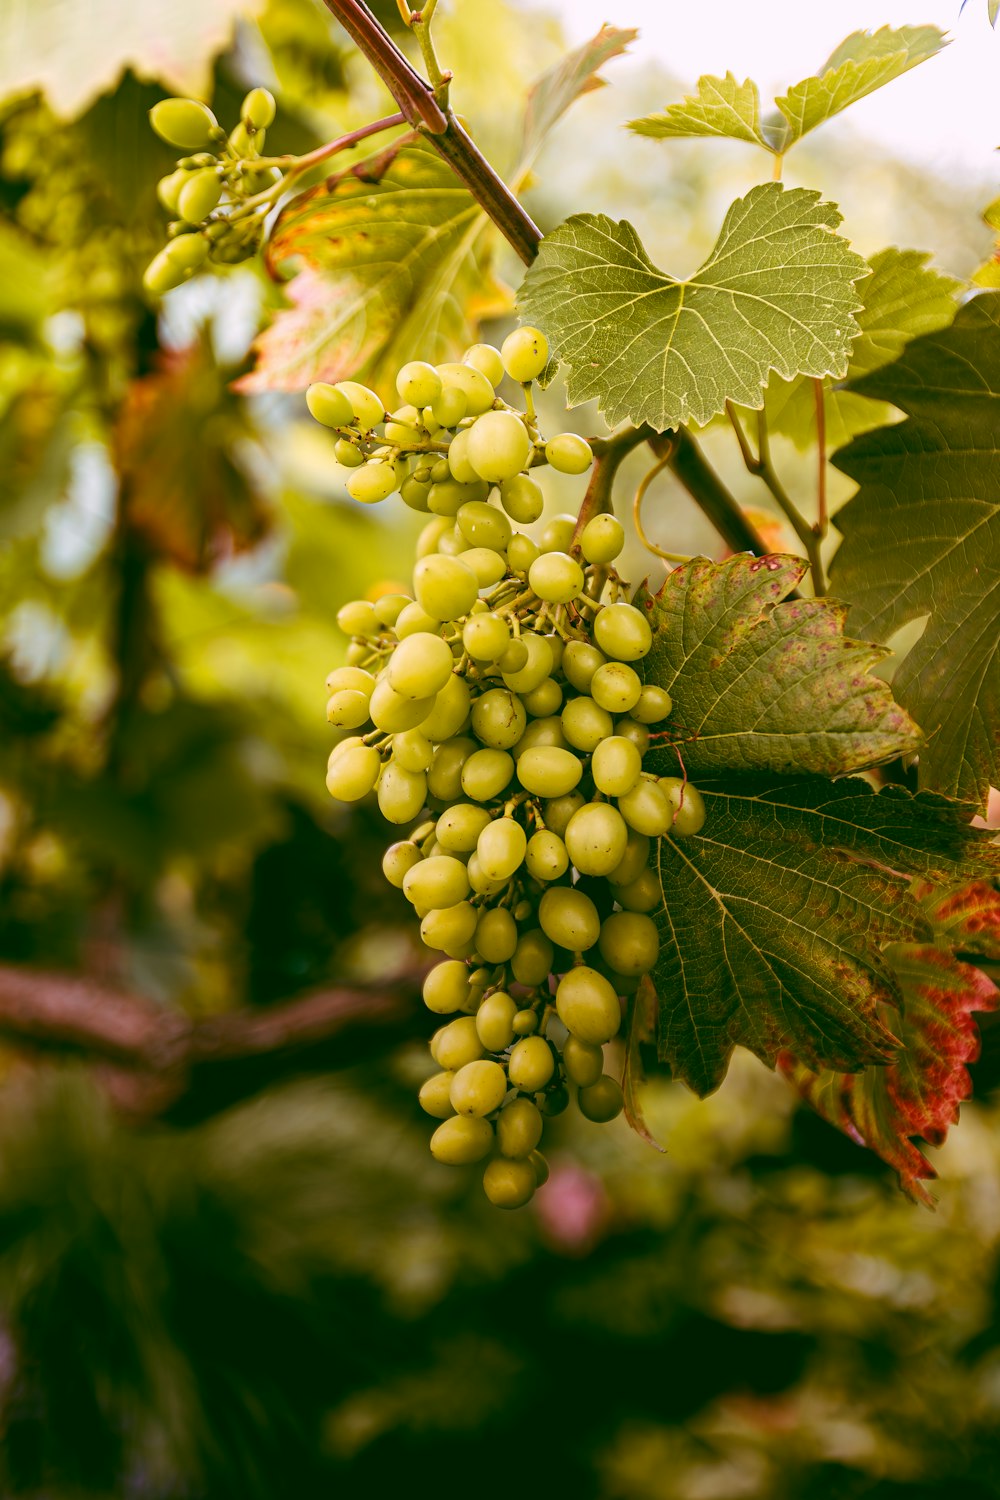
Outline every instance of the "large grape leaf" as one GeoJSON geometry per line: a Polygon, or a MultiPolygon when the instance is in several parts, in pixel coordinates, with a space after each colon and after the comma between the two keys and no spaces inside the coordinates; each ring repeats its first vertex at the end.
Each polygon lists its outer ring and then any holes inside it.
{"type": "Polygon", "coordinates": [[[815,192],[770,183],[757,186],[729,208],[717,244],[705,264],[689,280],[675,280],[652,264],[631,224],[593,215],[574,216],[546,237],[518,298],[522,315],[545,330],[558,358],[568,366],[568,395],[574,405],[596,397],[609,422],[647,422],[659,432],[691,420],[702,423],[723,410],[727,401],[758,407],[771,369],[784,376],[845,374],[850,344],[858,332],[854,314],[862,306],[854,283],[869,273],[866,263],[834,232],[842,215],[815,192]]]}
{"type": "Polygon", "coordinates": [[[884,26],[873,33],[858,31],[847,37],[829,57],[817,76],[801,80],[776,99],[776,110],[762,119],[758,86],[749,79],[740,84],[730,72],[723,78],[706,75],[699,79],[696,93],[659,113],[631,121],[630,128],[638,134],[658,138],[711,136],[743,140],[780,155],[807,133],[850,105],[938,53],[947,43],[942,32],[934,26],[906,26],[896,29],[884,26]]]}
{"type": "Polygon", "coordinates": [[[1000,993],[983,971],[955,957],[954,948],[1000,958],[1000,896],[989,884],[977,883],[943,893],[935,891],[925,902],[938,942],[926,944],[895,944],[886,951],[902,992],[899,1010],[885,1016],[902,1041],[900,1050],[889,1064],[850,1074],[808,1068],[790,1053],[779,1056],[779,1067],[818,1112],[859,1144],[873,1150],[897,1171],[902,1188],[912,1197],[928,1204],[933,1200],[921,1183],[937,1174],[911,1138],[918,1137],[932,1145],[941,1145],[972,1087],[966,1065],[979,1055],[979,1037],[972,1013],[996,1010],[1000,993]]]}
{"type": "Polygon", "coordinates": [[[787,556],[753,557],[742,553],[719,565],[700,557],[671,571],[655,597],[641,591],[635,603],[648,610],[654,645],[643,662],[646,679],[667,688],[674,702],[667,727],[691,776],[728,770],[814,773],[833,777],[883,763],[920,746],[920,732],[883,682],[869,673],[886,654],[885,649],[843,636],[847,606],[825,599],[787,599],[808,570],[803,560],[787,556]]]}
{"type": "MultiPolygon", "coordinates": [[[[947,883],[1000,866],[1000,851],[963,821],[963,809],[933,794],[912,795],[892,786],[878,794],[860,777],[832,782],[816,777],[732,776],[698,781],[708,811],[699,835],[660,838],[654,861],[665,900],[656,915],[662,946],[653,978],[660,1000],[658,1048],[661,1061],[702,1096],[720,1084],[734,1045],[746,1046],[773,1067],[780,1053],[791,1052],[806,1066],[851,1071],[892,1057],[898,1031],[893,1019],[901,990],[885,952],[887,944],[932,941],[932,923],[910,888],[914,876],[947,883]]],[[[675,770],[666,749],[650,760],[653,770],[675,770]]]]}
{"type": "MultiPolygon", "coordinates": [[[[298,271],[288,290],[291,308],[279,311],[256,343],[257,366],[238,383],[241,390],[300,389],[317,380],[335,381],[350,376],[367,379],[391,398],[393,374],[410,358],[446,360],[474,339],[479,322],[510,312],[513,295],[491,270],[496,233],[482,209],[428,144],[391,147],[368,163],[334,176],[289,202],[278,218],[267,249],[268,266],[276,276],[298,271]]],[[[625,48],[635,33],[606,27],[537,81],[527,97],[522,156],[513,178],[525,173],[548,132],[578,96],[601,84],[596,71],[625,48]]]]}
{"type": "Polygon", "coordinates": [[[91,0],[86,4],[67,5],[63,0],[4,0],[0,8],[0,96],[35,89],[42,90],[56,115],[74,118],[101,93],[113,87],[127,67],[143,78],[157,80],[179,94],[206,98],[211,91],[212,59],[229,44],[236,17],[255,14],[264,0],[127,0],[91,0]]]}
{"type": "MultiPolygon", "coordinates": [[[[895,360],[910,340],[950,325],[958,308],[956,297],[962,283],[929,267],[929,253],[889,248],[875,254],[869,262],[873,274],[859,288],[865,304],[856,317],[861,332],[851,349],[846,381],[851,382],[895,360]]],[[[774,375],[768,385],[765,401],[769,429],[791,438],[800,449],[811,446],[817,439],[815,392],[811,381],[799,377],[790,383],[774,375]]],[[[892,410],[887,403],[879,402],[838,384],[825,392],[826,441],[829,449],[843,445],[858,432],[889,422],[892,410]]]]}
{"type": "Polygon", "coordinates": [[[894,694],[923,727],[928,739],[920,758],[920,784],[984,805],[989,784],[1000,785],[1000,294],[985,292],[965,304],[949,329],[914,340],[894,363],[854,383],[860,394],[891,402],[908,414],[907,420],[860,436],[834,456],[833,463],[858,483],[858,491],[835,519],[844,539],[830,572],[833,589],[852,604],[851,628],[884,641],[908,621],[930,616],[922,635],[901,664],[894,679],[894,694]]]}

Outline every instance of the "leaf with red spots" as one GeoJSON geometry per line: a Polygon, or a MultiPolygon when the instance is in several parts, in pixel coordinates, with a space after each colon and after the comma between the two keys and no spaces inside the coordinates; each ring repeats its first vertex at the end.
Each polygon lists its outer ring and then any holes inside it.
{"type": "Polygon", "coordinates": [[[133,381],[125,397],[116,432],[116,454],[123,504],[131,530],[143,536],[152,551],[191,572],[204,572],[217,560],[249,547],[261,537],[269,521],[263,496],[244,461],[244,452],[254,435],[242,401],[227,388],[227,373],[216,364],[207,335],[198,342],[165,357],[157,373],[133,381]]]}
{"type": "MultiPolygon", "coordinates": [[[[920,731],[871,669],[887,655],[886,648],[844,637],[845,606],[826,599],[787,599],[807,570],[801,559],[778,555],[755,558],[742,553],[719,565],[699,557],[671,571],[655,598],[642,590],[634,602],[647,611],[655,639],[644,664],[646,680],[669,690],[674,710],[663,727],[669,744],[677,744],[687,771],[693,775],[729,770],[818,773],[832,777],[881,764],[919,747],[920,731]]],[[[680,763],[676,754],[664,756],[663,770],[676,774],[680,763]]]]}
{"type": "Polygon", "coordinates": [[[978,1056],[979,1036],[972,1013],[996,1009],[1000,993],[983,971],[954,955],[953,948],[1000,959],[1000,896],[989,884],[975,883],[941,892],[918,887],[938,942],[893,944],[886,955],[899,983],[900,1007],[888,1018],[900,1039],[900,1050],[888,1065],[848,1074],[811,1069],[788,1052],[779,1057],[780,1068],[817,1112],[861,1145],[869,1147],[897,1171],[902,1188],[912,1197],[929,1205],[933,1201],[922,1182],[937,1175],[913,1139],[940,1146],[972,1089],[966,1065],[978,1056]]]}
{"type": "Polygon", "coordinates": [[[647,974],[642,978],[630,1008],[623,1079],[624,1113],[631,1128],[645,1141],[655,1149],[662,1152],[666,1149],[657,1141],[647,1125],[639,1098],[639,1089],[644,1079],[642,1048],[646,1045],[656,1045],[657,995],[651,980],[647,974]]]}

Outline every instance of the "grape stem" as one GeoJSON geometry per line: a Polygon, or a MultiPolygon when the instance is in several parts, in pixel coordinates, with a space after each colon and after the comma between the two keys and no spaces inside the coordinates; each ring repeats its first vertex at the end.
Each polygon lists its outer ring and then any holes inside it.
{"type": "MultiPolygon", "coordinates": [[[[418,74],[362,0],[325,0],[326,5],[358,46],[396,100],[406,120],[427,134],[427,138],[480,205],[525,264],[533,262],[541,242],[541,232],[517,199],[469,137],[449,107],[441,104],[431,85],[418,74]]],[[[426,21],[428,7],[423,12],[426,21]]]]}
{"type": "Polygon", "coordinates": [[[699,444],[686,428],[681,427],[672,433],[649,438],[650,449],[658,456],[668,456],[668,467],[694,500],[733,552],[749,552],[757,556],[765,556],[770,550],[728,489],[705,458],[699,444]]]}
{"type": "Polygon", "coordinates": [[[755,456],[733,403],[726,402],[726,411],[736,436],[747,471],[764,483],[794,530],[806,553],[810,566],[814,592],[818,597],[826,591],[820,548],[820,536],[818,530],[809,524],[795,505],[782,484],[772,461],[766,416],[763,407],[757,414],[757,434],[758,448],[755,456]]]}

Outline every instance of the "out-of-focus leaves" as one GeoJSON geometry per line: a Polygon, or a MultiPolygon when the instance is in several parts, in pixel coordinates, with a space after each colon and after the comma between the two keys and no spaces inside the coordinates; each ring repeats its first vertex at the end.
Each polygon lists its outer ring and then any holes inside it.
{"type": "Polygon", "coordinates": [[[1000,197],[991,203],[983,213],[984,222],[997,233],[998,241],[997,246],[989,260],[979,267],[972,278],[975,284],[986,289],[1000,289],[1000,197]]]}
{"type": "Polygon", "coordinates": [[[858,483],[858,492],[838,514],[836,524],[845,536],[831,569],[834,592],[852,604],[851,629],[884,641],[908,621],[930,615],[927,627],[896,673],[893,692],[928,735],[919,766],[921,784],[984,806],[989,784],[1000,784],[1000,362],[1000,294],[984,293],[963,306],[950,328],[913,341],[896,362],[854,383],[859,394],[894,403],[908,414],[905,421],[862,435],[834,456],[833,463],[858,483]]]}
{"type": "Polygon", "coordinates": [[[37,338],[41,324],[52,308],[49,265],[46,258],[32,242],[7,221],[0,219],[0,338],[32,342],[37,338]]]}
{"type": "Polygon", "coordinates": [[[255,12],[262,0],[151,0],[139,7],[128,0],[96,0],[84,7],[66,6],[59,0],[6,0],[0,11],[0,95],[42,89],[58,116],[69,117],[78,114],[101,93],[113,87],[125,68],[131,66],[140,77],[158,80],[178,94],[205,97],[210,89],[212,60],[228,43],[237,16],[255,12]]]}
{"type": "MultiPolygon", "coordinates": [[[[895,360],[912,339],[949,326],[959,307],[955,296],[963,284],[930,268],[927,253],[889,248],[870,258],[872,276],[859,286],[865,304],[856,317],[861,332],[851,348],[846,381],[851,382],[895,360]]],[[[815,389],[811,382],[800,378],[790,383],[773,376],[764,399],[769,428],[792,439],[801,450],[813,444],[817,436],[815,389]]],[[[839,385],[825,391],[826,441],[830,449],[843,445],[855,434],[889,421],[892,408],[839,385]]]]}
{"type": "Polygon", "coordinates": [[[655,1046],[657,1026],[658,1002],[655,989],[649,976],[645,974],[641,979],[630,1009],[623,1080],[624,1112],[629,1125],[638,1136],[659,1152],[665,1150],[651,1131],[645,1117],[639,1095],[644,1078],[642,1051],[644,1045],[655,1046]]]}
{"type": "Polygon", "coordinates": [[[957,958],[952,949],[967,949],[995,958],[1000,957],[1000,895],[989,885],[979,883],[947,891],[925,893],[925,903],[938,943],[892,945],[886,952],[900,986],[900,1008],[885,1018],[900,1038],[901,1048],[889,1065],[847,1074],[812,1070],[790,1054],[781,1055],[778,1065],[818,1113],[859,1143],[872,1149],[897,1171],[902,1187],[912,1197],[929,1204],[932,1200],[921,1181],[937,1175],[911,1138],[918,1137],[930,1145],[941,1146],[972,1088],[966,1065],[979,1055],[979,1037],[972,1013],[993,1011],[1000,1000],[998,989],[980,969],[957,958]]]}
{"type": "Polygon", "coordinates": [[[641,590],[634,602],[647,610],[654,643],[643,663],[646,678],[669,691],[674,704],[667,728],[679,744],[688,773],[695,777],[724,770],[791,772],[836,776],[878,765],[919,747],[920,731],[894,701],[886,683],[868,674],[885,655],[884,649],[843,636],[847,607],[825,599],[786,600],[808,571],[805,563],[793,557],[740,555],[718,565],[701,558],[672,569],[655,597],[641,590]]]}
{"type": "Polygon", "coordinates": [[[220,558],[256,543],[267,528],[270,513],[240,447],[250,445],[254,433],[240,398],[227,390],[226,372],[217,366],[206,334],[199,341],[185,350],[165,356],[160,371],[131,383],[121,412],[116,435],[116,454],[124,505],[130,527],[146,538],[153,552],[190,571],[204,571],[220,558]]]}
{"type": "Polygon", "coordinates": [[[44,512],[63,495],[69,481],[71,459],[75,438],[72,415],[67,406],[67,394],[60,379],[40,364],[33,364],[5,403],[0,404],[0,472],[4,476],[0,492],[0,541],[35,531],[44,512]]]}
{"type": "MultiPolygon", "coordinates": [[[[890,1058],[896,1042],[888,1008],[898,1005],[899,987],[883,950],[891,942],[925,942],[932,937],[931,922],[908,888],[916,874],[948,881],[1000,867],[1000,853],[965,823],[963,810],[939,797],[887,788],[876,796],[862,779],[734,777],[698,780],[708,812],[703,830],[692,838],[662,837],[655,857],[664,903],[657,914],[662,946],[653,978],[660,1000],[659,1057],[700,1095],[720,1084],[734,1045],[746,1046],[773,1067],[779,1053],[790,1050],[807,1065],[849,1071],[890,1058]]],[[[669,769],[665,751],[650,763],[653,770],[669,769]]]]}
{"type": "Polygon", "coordinates": [[[604,86],[605,82],[599,75],[600,69],[614,57],[622,55],[639,34],[635,28],[623,29],[603,25],[595,36],[567,55],[535,83],[529,93],[525,112],[520,171],[533,161],[551,129],[579,97],[604,86]]]}
{"type": "Polygon", "coordinates": [[[838,209],[814,192],[770,183],[758,186],[730,206],[712,255],[689,280],[676,280],[653,266],[632,225],[599,216],[577,214],[546,236],[517,300],[523,317],[544,329],[557,356],[568,368],[567,390],[573,405],[596,397],[609,423],[646,422],[660,432],[692,419],[701,424],[723,410],[727,401],[759,407],[768,375],[844,375],[861,302],[854,284],[869,273],[866,264],[834,231],[841,220],[838,209]]]}

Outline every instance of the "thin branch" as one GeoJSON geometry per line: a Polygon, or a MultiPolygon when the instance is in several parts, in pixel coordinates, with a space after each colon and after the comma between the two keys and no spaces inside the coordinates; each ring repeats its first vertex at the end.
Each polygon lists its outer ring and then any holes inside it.
{"type": "Polygon", "coordinates": [[[775,469],[771,457],[766,417],[763,408],[757,414],[758,453],[754,454],[737,412],[732,403],[726,402],[726,412],[735,433],[745,465],[749,473],[763,482],[794,530],[807,555],[812,576],[814,592],[818,595],[823,594],[825,585],[817,534],[801,514],[785,490],[775,469]]]}
{"type": "Polygon", "coordinates": [[[629,427],[608,438],[594,441],[595,461],[586,493],[582,502],[573,536],[571,551],[579,551],[580,538],[587,523],[597,515],[613,510],[612,497],[613,483],[619,467],[629,452],[650,437],[651,430],[644,427],[629,427]]]}
{"type": "Polygon", "coordinates": [[[770,550],[715,471],[707,462],[698,443],[686,428],[681,427],[676,432],[649,437],[649,445],[655,455],[668,458],[668,467],[694,500],[733,552],[749,552],[757,556],[765,556],[770,550]]]}
{"type": "Polygon", "coordinates": [[[637,488],[634,498],[632,512],[634,529],[641,544],[652,554],[668,562],[681,563],[690,560],[687,555],[666,551],[651,541],[644,529],[642,521],[642,505],[649,488],[655,480],[670,464],[672,453],[672,447],[646,474],[637,488]]]}
{"type": "Polygon", "coordinates": [[[448,122],[429,85],[420,76],[396,46],[363,0],[324,0],[328,8],[344,28],[389,89],[407,120],[414,125],[422,124],[432,135],[445,132],[448,122]]]}

